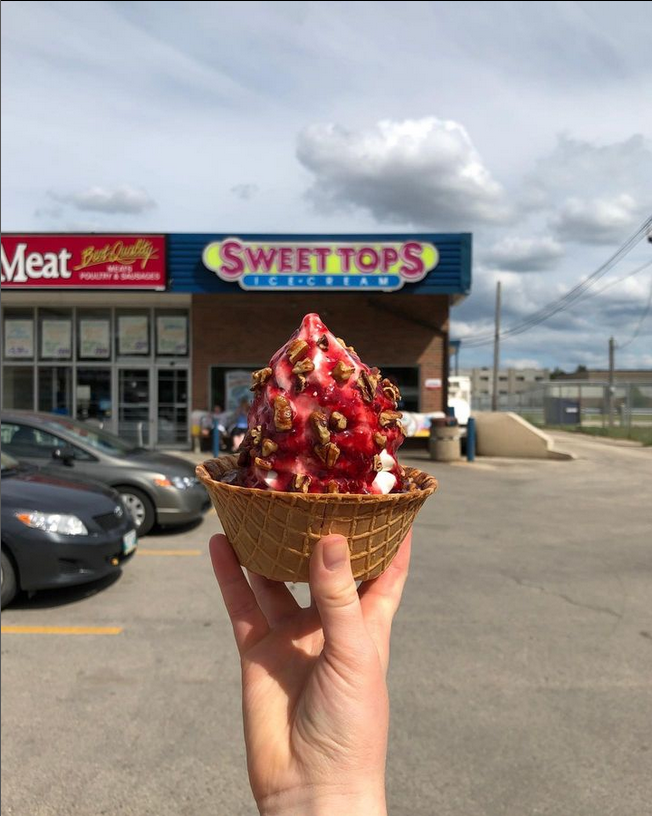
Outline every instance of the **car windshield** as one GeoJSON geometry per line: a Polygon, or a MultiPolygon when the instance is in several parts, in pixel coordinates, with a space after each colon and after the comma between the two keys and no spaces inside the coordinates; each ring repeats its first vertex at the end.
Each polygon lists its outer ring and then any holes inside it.
{"type": "Polygon", "coordinates": [[[59,420],[48,420],[43,424],[55,433],[64,430],[70,437],[99,451],[112,455],[122,456],[138,450],[138,448],[126,442],[117,436],[101,429],[66,419],[59,420]]]}
{"type": "Polygon", "coordinates": [[[6,471],[17,469],[19,465],[18,461],[4,452],[3,451],[0,455],[1,470],[3,473],[6,471]]]}

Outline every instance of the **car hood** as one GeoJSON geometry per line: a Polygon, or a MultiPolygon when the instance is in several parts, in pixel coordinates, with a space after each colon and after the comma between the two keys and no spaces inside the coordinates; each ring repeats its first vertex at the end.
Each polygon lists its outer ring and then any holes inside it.
{"type": "Polygon", "coordinates": [[[116,504],[115,492],[108,488],[95,483],[89,484],[77,480],[54,476],[39,470],[30,470],[2,476],[2,509],[23,509],[76,514],[83,510],[92,514],[111,512],[116,504]]]}
{"type": "Polygon", "coordinates": [[[135,464],[146,469],[157,470],[167,475],[195,476],[195,466],[182,458],[167,454],[159,453],[152,451],[139,451],[128,455],[127,459],[131,464],[135,464]]]}

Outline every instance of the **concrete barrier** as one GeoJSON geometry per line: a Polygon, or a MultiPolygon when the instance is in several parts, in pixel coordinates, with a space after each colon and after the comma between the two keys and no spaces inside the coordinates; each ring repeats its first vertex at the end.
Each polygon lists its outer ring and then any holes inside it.
{"type": "Polygon", "coordinates": [[[551,459],[574,459],[573,455],[554,450],[554,441],[550,436],[529,423],[517,414],[509,412],[475,412],[476,426],[476,452],[480,456],[551,459]]]}

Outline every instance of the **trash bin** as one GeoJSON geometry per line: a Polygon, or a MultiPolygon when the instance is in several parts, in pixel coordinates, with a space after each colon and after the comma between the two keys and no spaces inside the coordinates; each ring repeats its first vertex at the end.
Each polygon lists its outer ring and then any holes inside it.
{"type": "Polygon", "coordinates": [[[461,432],[456,420],[444,419],[441,419],[432,421],[430,432],[429,448],[430,458],[436,461],[455,461],[461,459],[461,432]]]}

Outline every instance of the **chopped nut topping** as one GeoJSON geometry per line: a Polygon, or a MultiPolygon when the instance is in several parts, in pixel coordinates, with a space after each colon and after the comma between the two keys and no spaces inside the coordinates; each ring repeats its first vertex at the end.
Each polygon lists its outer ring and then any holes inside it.
{"type": "Polygon", "coordinates": [[[331,373],[333,377],[338,383],[342,383],[348,380],[355,371],[354,367],[348,366],[344,363],[342,361],[338,361],[331,373]]]}
{"type": "Polygon", "coordinates": [[[304,375],[300,374],[297,377],[297,381],[295,386],[297,393],[301,393],[305,390],[307,383],[307,379],[304,375]]]}
{"type": "Polygon", "coordinates": [[[400,412],[388,410],[380,413],[379,418],[379,422],[382,428],[392,424],[397,422],[402,417],[402,413],[400,412]]]}
{"type": "Polygon", "coordinates": [[[380,472],[382,469],[382,463],[380,455],[376,454],[373,458],[373,470],[376,472],[380,472]]]}
{"type": "Polygon", "coordinates": [[[336,339],[339,344],[343,347],[346,348],[346,342],[341,338],[337,337],[336,339]]]}
{"type": "Polygon", "coordinates": [[[286,431],[292,429],[292,408],[287,398],[279,394],[274,400],[274,422],[277,431],[286,431]]]}
{"type": "Polygon", "coordinates": [[[256,466],[268,471],[272,470],[272,463],[265,459],[259,457],[255,457],[254,462],[256,466]]]}
{"type": "Polygon", "coordinates": [[[290,343],[287,350],[287,354],[291,363],[295,363],[304,356],[308,348],[307,342],[298,338],[290,343]]]}
{"type": "Polygon", "coordinates": [[[249,453],[247,449],[243,449],[241,448],[239,452],[238,461],[237,459],[237,464],[242,467],[246,466],[249,460],[249,453]]]}
{"type": "Polygon", "coordinates": [[[253,372],[252,377],[252,385],[250,389],[251,391],[255,391],[257,388],[262,387],[272,374],[272,370],[270,367],[266,367],[253,372]]]}
{"type": "Polygon", "coordinates": [[[317,341],[317,345],[320,349],[324,351],[328,350],[329,344],[328,345],[328,340],[325,334],[324,333],[317,341]]]}
{"type": "Polygon", "coordinates": [[[362,370],[356,384],[362,394],[364,401],[372,403],[375,396],[380,375],[377,368],[373,368],[368,372],[362,370]]]}
{"type": "Polygon", "coordinates": [[[331,442],[324,445],[319,445],[315,446],[314,450],[317,455],[328,468],[333,467],[340,455],[340,448],[335,444],[331,442]]]}
{"type": "Polygon", "coordinates": [[[374,441],[380,448],[384,448],[387,440],[386,436],[377,432],[374,435],[374,441]]]}
{"type": "Polygon", "coordinates": [[[263,457],[267,457],[278,450],[278,444],[269,438],[265,438],[262,442],[262,453],[263,457]]]}
{"type": "Polygon", "coordinates": [[[250,430],[249,434],[254,445],[260,445],[261,441],[262,433],[262,426],[259,425],[250,430]]]}
{"type": "Polygon", "coordinates": [[[385,378],[380,382],[381,389],[387,398],[393,402],[395,407],[397,406],[401,398],[400,391],[396,385],[386,378],[385,378]]]}
{"type": "Polygon", "coordinates": [[[334,410],[331,414],[329,422],[331,429],[340,431],[346,429],[347,425],[347,420],[345,416],[341,413],[334,410]]]}
{"type": "Polygon", "coordinates": [[[330,434],[328,430],[328,421],[326,415],[320,411],[314,411],[309,415],[310,423],[319,441],[322,445],[326,445],[330,440],[330,434]]]}
{"type": "Polygon", "coordinates": [[[328,483],[327,488],[327,492],[332,494],[333,493],[339,493],[339,487],[336,481],[332,480],[331,479],[328,483]]]}
{"type": "Polygon", "coordinates": [[[297,491],[304,493],[308,493],[309,486],[311,481],[311,477],[305,474],[295,474],[292,483],[292,488],[297,491]]]}
{"type": "Polygon", "coordinates": [[[309,358],[305,358],[296,363],[292,369],[292,373],[304,375],[314,370],[315,367],[313,362],[309,358]]]}

